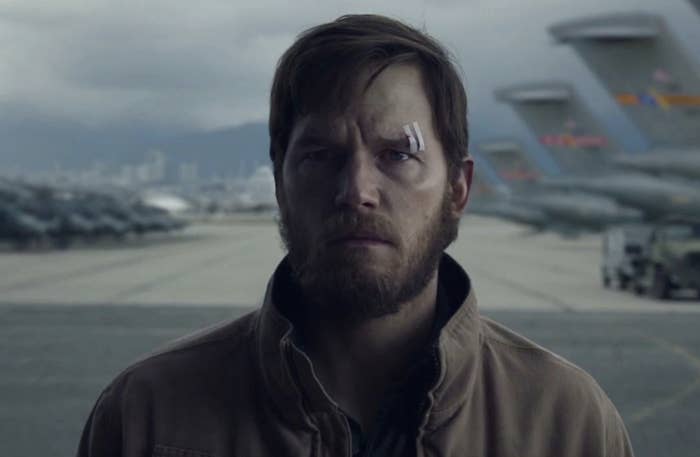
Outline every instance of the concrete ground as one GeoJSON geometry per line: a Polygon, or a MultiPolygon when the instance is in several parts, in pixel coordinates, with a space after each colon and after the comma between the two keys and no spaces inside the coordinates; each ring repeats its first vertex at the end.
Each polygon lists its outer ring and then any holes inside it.
{"type": "MultiPolygon", "coordinates": [[[[0,456],[73,455],[82,425],[101,388],[130,362],[168,340],[217,321],[236,317],[259,302],[268,277],[282,255],[274,223],[250,221],[191,227],[179,235],[132,240],[125,245],[107,245],[69,250],[20,253],[0,250],[0,456]]],[[[468,216],[463,223],[459,241],[449,251],[471,274],[481,311],[589,370],[610,395],[626,421],[638,456],[695,456],[700,443],[700,347],[700,300],[685,298],[669,303],[637,297],[627,292],[603,290],[598,276],[599,240],[594,235],[565,241],[554,236],[529,234],[516,226],[468,216]]]]}
{"type": "MultiPolygon", "coordinates": [[[[125,243],[58,251],[35,251],[27,253],[0,250],[0,303],[101,305],[105,304],[251,306],[259,302],[270,274],[283,255],[275,223],[268,221],[250,221],[193,226],[180,234],[135,240],[125,243]]],[[[700,312],[697,300],[682,299],[670,303],[637,297],[627,292],[601,289],[599,273],[600,237],[589,235],[573,240],[565,240],[550,234],[531,235],[518,226],[476,217],[468,217],[463,221],[459,239],[448,251],[470,272],[481,309],[575,310],[580,311],[602,310],[648,312],[700,312]]]]}

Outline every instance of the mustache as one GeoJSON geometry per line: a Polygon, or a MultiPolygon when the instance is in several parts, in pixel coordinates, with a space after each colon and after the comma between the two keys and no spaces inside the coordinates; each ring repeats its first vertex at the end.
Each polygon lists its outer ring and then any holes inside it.
{"type": "Polygon", "coordinates": [[[389,219],[384,216],[376,214],[369,215],[356,212],[346,211],[344,212],[336,213],[327,218],[322,229],[321,239],[325,242],[331,242],[340,238],[352,237],[357,235],[374,237],[393,244],[397,244],[397,239],[396,232],[392,223],[389,219]]]}

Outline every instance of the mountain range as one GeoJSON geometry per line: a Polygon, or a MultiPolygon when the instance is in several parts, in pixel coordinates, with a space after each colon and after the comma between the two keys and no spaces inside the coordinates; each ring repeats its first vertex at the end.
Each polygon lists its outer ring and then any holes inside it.
{"type": "Polygon", "coordinates": [[[121,124],[94,127],[71,121],[26,116],[11,118],[0,118],[0,173],[26,173],[45,172],[59,169],[77,171],[89,168],[97,163],[106,168],[143,163],[149,151],[156,149],[164,153],[170,167],[183,163],[197,163],[200,176],[247,175],[253,172],[258,166],[269,163],[269,142],[266,122],[258,122],[210,131],[176,131],[160,129],[138,124],[121,124]]]}

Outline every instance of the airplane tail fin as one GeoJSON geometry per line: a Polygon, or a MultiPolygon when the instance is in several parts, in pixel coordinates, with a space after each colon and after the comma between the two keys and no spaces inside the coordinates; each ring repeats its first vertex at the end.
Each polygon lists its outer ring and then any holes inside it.
{"type": "Polygon", "coordinates": [[[670,32],[661,16],[644,13],[627,13],[592,17],[563,22],[549,28],[550,33],[558,42],[569,44],[606,88],[616,102],[647,137],[654,146],[678,147],[700,144],[700,80],[700,72],[670,32]]]}
{"type": "Polygon", "coordinates": [[[693,7],[694,6],[698,12],[699,14],[700,12],[700,0],[689,0],[693,7]]]}
{"type": "Polygon", "coordinates": [[[517,193],[522,190],[530,188],[531,183],[539,179],[541,174],[534,163],[524,152],[520,144],[514,141],[508,140],[501,140],[481,143],[478,147],[481,156],[490,163],[500,179],[510,188],[512,192],[517,193]]]}
{"type": "Polygon", "coordinates": [[[470,198],[475,198],[481,200],[489,200],[495,197],[498,193],[496,187],[484,178],[477,168],[474,172],[474,176],[472,179],[472,186],[470,190],[470,198]]]}
{"type": "Polygon", "coordinates": [[[541,145],[548,149],[564,174],[574,174],[598,171],[607,166],[606,162],[620,151],[580,99],[571,85],[558,81],[522,84],[500,89],[494,93],[497,99],[510,105],[537,138],[541,145]]]}

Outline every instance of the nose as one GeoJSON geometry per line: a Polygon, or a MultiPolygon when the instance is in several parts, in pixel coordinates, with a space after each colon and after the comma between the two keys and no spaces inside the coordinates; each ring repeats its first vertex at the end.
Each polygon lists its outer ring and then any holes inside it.
{"type": "Polygon", "coordinates": [[[379,198],[378,179],[376,165],[371,154],[361,151],[355,151],[340,170],[335,199],[335,205],[339,207],[351,208],[364,211],[377,208],[379,204],[379,198]]]}

